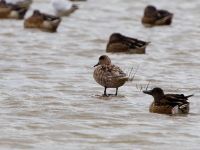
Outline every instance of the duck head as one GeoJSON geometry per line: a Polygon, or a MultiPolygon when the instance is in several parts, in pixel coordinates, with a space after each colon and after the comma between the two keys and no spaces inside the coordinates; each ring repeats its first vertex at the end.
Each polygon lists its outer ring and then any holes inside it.
{"type": "Polygon", "coordinates": [[[41,16],[41,14],[39,10],[34,10],[33,12],[33,16],[41,16]]]}
{"type": "Polygon", "coordinates": [[[109,43],[110,42],[111,43],[115,43],[123,41],[124,37],[124,36],[119,33],[113,33],[110,37],[109,43]]]}
{"type": "Polygon", "coordinates": [[[4,0],[0,0],[0,4],[5,5],[6,3],[6,1],[4,0]]]}
{"type": "Polygon", "coordinates": [[[111,60],[107,55],[103,55],[99,57],[99,61],[98,62],[94,67],[98,66],[99,65],[110,65],[111,64],[111,60]]]}
{"type": "Polygon", "coordinates": [[[5,0],[0,0],[0,7],[7,7],[7,4],[5,0]]]}
{"type": "Polygon", "coordinates": [[[28,9],[26,8],[22,8],[18,11],[19,17],[19,19],[23,19],[28,9]]]}
{"type": "Polygon", "coordinates": [[[144,16],[147,17],[156,17],[157,15],[157,10],[155,6],[149,5],[145,8],[144,12],[144,16]]]}
{"type": "Polygon", "coordinates": [[[148,94],[153,96],[155,100],[159,100],[164,96],[164,92],[161,88],[157,87],[155,88],[154,88],[151,90],[142,91],[144,92],[142,93],[148,94]]]}

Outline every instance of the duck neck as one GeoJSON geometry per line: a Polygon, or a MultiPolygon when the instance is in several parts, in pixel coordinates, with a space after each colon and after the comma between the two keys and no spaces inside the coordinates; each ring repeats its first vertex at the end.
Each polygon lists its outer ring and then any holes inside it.
{"type": "Polygon", "coordinates": [[[160,94],[152,96],[154,97],[155,104],[156,103],[160,103],[164,96],[164,94],[160,94]]]}

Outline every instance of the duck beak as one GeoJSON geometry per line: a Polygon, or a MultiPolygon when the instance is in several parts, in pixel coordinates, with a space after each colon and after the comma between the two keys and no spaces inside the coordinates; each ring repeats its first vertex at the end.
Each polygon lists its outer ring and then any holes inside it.
{"type": "Polygon", "coordinates": [[[152,95],[152,90],[147,90],[143,91],[143,93],[150,95],[152,95]]]}
{"type": "Polygon", "coordinates": [[[100,65],[99,62],[95,65],[93,66],[95,67],[99,65],[100,65]]]}
{"type": "Polygon", "coordinates": [[[72,7],[75,9],[79,9],[78,5],[73,4],[72,7]]]}

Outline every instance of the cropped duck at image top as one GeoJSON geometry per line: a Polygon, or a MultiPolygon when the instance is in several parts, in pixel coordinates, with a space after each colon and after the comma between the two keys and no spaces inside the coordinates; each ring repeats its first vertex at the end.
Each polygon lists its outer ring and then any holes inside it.
{"type": "Polygon", "coordinates": [[[54,9],[56,17],[57,16],[61,16],[59,17],[64,16],[68,16],[74,12],[78,9],[78,6],[77,5],[72,3],[71,1],[67,0],[51,0],[51,3],[54,9]]]}
{"type": "Polygon", "coordinates": [[[28,9],[26,8],[21,7],[18,5],[10,3],[8,3],[4,0],[0,0],[0,19],[23,19],[28,9]]]}
{"type": "Polygon", "coordinates": [[[107,42],[106,52],[112,52],[112,53],[116,52],[120,52],[136,54],[145,54],[147,45],[151,42],[147,42],[133,38],[125,36],[119,33],[114,33],[110,36],[109,40],[108,44],[107,42]]]}
{"type": "Polygon", "coordinates": [[[190,95],[186,96],[182,94],[164,94],[164,92],[161,88],[157,87],[153,89],[148,91],[142,91],[146,94],[152,95],[154,98],[154,100],[150,106],[149,111],[154,113],[167,114],[185,114],[189,113],[189,105],[188,98],[194,95],[190,95]]]}
{"type": "Polygon", "coordinates": [[[93,76],[97,83],[98,83],[105,88],[103,96],[108,96],[106,92],[106,89],[109,88],[116,88],[116,91],[115,96],[117,96],[118,92],[118,88],[124,85],[127,80],[128,82],[129,78],[118,66],[111,64],[111,60],[107,55],[103,55],[99,57],[99,61],[98,62],[94,67],[96,67],[94,71],[93,76]]]}
{"type": "Polygon", "coordinates": [[[166,10],[158,10],[155,6],[149,5],[145,8],[144,13],[144,15],[142,19],[142,24],[146,26],[154,26],[158,25],[156,26],[163,25],[170,25],[172,22],[173,14],[169,12],[166,10]]]}
{"type": "Polygon", "coordinates": [[[55,32],[57,31],[57,27],[58,27],[61,21],[61,18],[59,17],[53,16],[48,14],[42,13],[38,10],[34,10],[33,15],[28,18],[24,21],[24,27],[27,28],[36,28],[40,29],[44,31],[51,32],[55,32]]]}
{"type": "Polygon", "coordinates": [[[33,2],[33,0],[6,0],[7,3],[9,3],[17,5],[22,8],[26,8],[29,9],[29,8],[33,2]]]}

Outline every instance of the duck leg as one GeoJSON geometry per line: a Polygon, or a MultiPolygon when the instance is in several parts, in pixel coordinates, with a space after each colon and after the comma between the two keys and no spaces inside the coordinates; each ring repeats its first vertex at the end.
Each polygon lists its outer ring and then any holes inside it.
{"type": "Polygon", "coordinates": [[[105,87],[103,96],[107,96],[107,95],[106,91],[107,87],[105,87]]]}
{"type": "Polygon", "coordinates": [[[118,88],[116,88],[116,91],[115,96],[117,96],[118,92],[118,88]]]}

